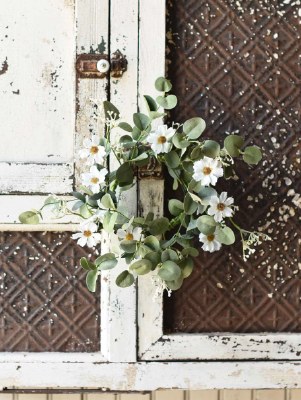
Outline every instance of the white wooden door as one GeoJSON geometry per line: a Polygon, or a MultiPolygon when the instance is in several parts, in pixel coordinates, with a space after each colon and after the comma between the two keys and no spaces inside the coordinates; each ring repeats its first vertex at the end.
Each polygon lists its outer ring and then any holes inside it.
{"type": "MultiPolygon", "coordinates": [[[[125,119],[137,109],[137,50],[137,31],[138,27],[137,4],[127,5],[123,1],[93,0],[31,0],[6,2],[1,0],[0,29],[0,110],[1,132],[0,161],[0,228],[2,232],[17,231],[74,231],[77,227],[77,220],[69,217],[58,220],[46,219],[38,226],[21,225],[18,220],[19,213],[27,209],[41,207],[45,198],[51,193],[68,196],[80,182],[78,177],[83,168],[80,164],[77,154],[84,138],[94,134],[102,135],[103,121],[100,107],[103,100],[109,99],[118,106],[124,105],[123,110],[125,119]],[[112,79],[109,73],[102,79],[85,79],[76,75],[76,59],[83,54],[102,54],[108,58],[117,50],[123,51],[128,60],[128,70],[121,79],[112,79]]],[[[112,276],[103,275],[101,281],[101,315],[97,315],[101,326],[99,350],[92,352],[77,352],[9,351],[0,353],[0,387],[24,385],[11,374],[17,362],[19,374],[28,376],[26,386],[35,387],[33,377],[43,364],[46,368],[45,381],[39,383],[44,387],[64,386],[60,380],[66,372],[66,365],[76,365],[84,373],[81,377],[81,386],[89,386],[93,363],[111,361],[131,362],[136,360],[135,287],[121,292],[115,290],[114,274],[118,274],[118,267],[112,276]],[[126,348],[127,352],[119,351],[126,348]]],[[[5,275],[0,264],[1,279],[5,279],[5,275]]],[[[131,197],[134,213],[136,199],[131,197]]]]}

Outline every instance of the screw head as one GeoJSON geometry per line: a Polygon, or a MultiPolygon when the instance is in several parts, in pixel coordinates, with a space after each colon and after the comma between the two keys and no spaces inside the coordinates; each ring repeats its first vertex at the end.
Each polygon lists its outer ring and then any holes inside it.
{"type": "Polygon", "coordinates": [[[97,70],[102,73],[105,73],[109,71],[110,67],[110,63],[106,59],[102,59],[97,62],[97,70]]]}

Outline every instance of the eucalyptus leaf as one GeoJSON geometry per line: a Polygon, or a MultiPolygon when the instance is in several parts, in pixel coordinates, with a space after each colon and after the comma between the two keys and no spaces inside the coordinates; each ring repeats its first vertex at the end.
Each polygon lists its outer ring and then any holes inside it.
{"type": "Polygon", "coordinates": [[[169,289],[174,291],[180,289],[181,285],[182,287],[183,282],[183,278],[181,275],[177,280],[169,281],[165,281],[166,284],[169,289]]]}
{"type": "MultiPolygon", "coordinates": [[[[84,203],[85,203],[86,199],[85,195],[82,194],[82,193],[74,191],[74,192],[71,193],[72,196],[81,201],[84,203]]],[[[56,202],[58,201],[57,199],[56,202]]]]}
{"type": "Polygon", "coordinates": [[[121,249],[127,253],[134,253],[136,251],[137,245],[137,241],[135,240],[122,240],[120,243],[120,245],[121,249]]]}
{"type": "Polygon", "coordinates": [[[232,245],[235,241],[235,237],[234,233],[232,229],[226,226],[224,227],[220,227],[220,226],[216,228],[215,235],[217,240],[221,243],[225,245],[232,245]]]}
{"type": "Polygon", "coordinates": [[[191,193],[187,193],[184,198],[184,210],[187,215],[191,215],[196,211],[198,207],[198,203],[193,200],[190,194],[191,193]]]}
{"type": "Polygon", "coordinates": [[[183,126],[183,131],[189,138],[190,139],[194,140],[199,138],[204,131],[206,127],[206,123],[205,122],[202,118],[198,117],[194,117],[186,121],[183,126]]]}
{"type": "Polygon", "coordinates": [[[197,226],[200,232],[201,232],[206,235],[210,235],[214,233],[217,224],[212,216],[205,215],[201,215],[197,220],[197,226]]]}
{"type": "Polygon", "coordinates": [[[128,132],[132,132],[132,128],[131,125],[125,122],[121,122],[118,124],[118,128],[119,127],[124,130],[128,132]]]}
{"type": "Polygon", "coordinates": [[[168,92],[172,89],[172,85],[170,81],[163,77],[160,77],[156,79],[155,83],[155,87],[158,91],[163,92],[168,92]]]}
{"type": "Polygon", "coordinates": [[[250,146],[246,147],[243,153],[243,160],[248,164],[252,165],[256,165],[261,161],[262,157],[262,153],[259,147],[255,146],[250,146]]]}
{"type": "Polygon", "coordinates": [[[164,156],[166,163],[167,164],[169,168],[176,168],[180,165],[180,161],[181,161],[179,156],[176,151],[173,150],[168,153],[167,152],[164,156]]]}
{"type": "Polygon", "coordinates": [[[132,169],[131,165],[127,162],[121,165],[120,165],[116,172],[116,178],[120,185],[121,184],[130,184],[133,182],[134,176],[133,167],[132,169]]]}
{"type": "Polygon", "coordinates": [[[113,232],[114,228],[118,215],[116,212],[111,212],[107,211],[104,216],[103,221],[103,228],[106,232],[111,233],[113,232]]]}
{"type": "Polygon", "coordinates": [[[240,154],[241,148],[243,147],[244,143],[243,137],[236,135],[233,134],[226,137],[224,141],[224,145],[227,151],[231,157],[238,157],[240,154]]]}
{"type": "Polygon", "coordinates": [[[215,158],[219,155],[220,151],[220,146],[216,141],[210,140],[206,140],[202,148],[202,153],[206,156],[211,158],[215,158]]]}
{"type": "Polygon", "coordinates": [[[153,266],[151,261],[147,259],[142,259],[133,263],[130,267],[130,269],[138,275],[144,275],[148,273],[152,270],[152,266],[153,266]]]}
{"type": "Polygon", "coordinates": [[[40,220],[39,215],[34,211],[28,211],[24,212],[19,215],[19,219],[21,223],[26,224],[39,224],[40,220]]]}
{"type": "Polygon", "coordinates": [[[165,97],[163,96],[158,96],[156,99],[157,103],[162,107],[165,109],[169,110],[175,108],[177,104],[177,97],[174,95],[169,95],[165,97]]]}
{"type": "Polygon", "coordinates": [[[181,268],[173,261],[169,260],[164,262],[158,272],[159,277],[165,281],[173,281],[178,279],[181,275],[181,268]]]}
{"type": "Polygon", "coordinates": [[[181,149],[187,148],[190,144],[190,142],[188,141],[183,133],[177,132],[172,138],[172,142],[176,148],[181,149]]]}
{"type": "Polygon", "coordinates": [[[117,286],[124,288],[131,286],[134,282],[134,276],[126,270],[122,272],[117,276],[116,281],[117,286]]]}
{"type": "Polygon", "coordinates": [[[154,251],[159,251],[160,249],[160,243],[156,236],[150,235],[145,238],[143,243],[150,249],[154,251]]]}
{"type": "Polygon", "coordinates": [[[182,255],[185,256],[190,255],[188,256],[197,257],[199,255],[199,251],[196,248],[192,247],[187,247],[182,250],[182,255]]]}
{"type": "Polygon", "coordinates": [[[152,270],[154,270],[161,261],[161,256],[160,252],[156,251],[152,251],[150,252],[149,252],[143,257],[148,260],[152,263],[152,270]]]}
{"type": "Polygon", "coordinates": [[[184,205],[182,202],[177,199],[170,199],[168,203],[168,207],[169,211],[173,216],[177,216],[181,214],[182,213],[184,209],[184,205]]]}
{"type": "Polygon", "coordinates": [[[86,257],[82,257],[80,260],[81,267],[86,270],[88,271],[96,269],[96,265],[92,263],[88,260],[87,259],[86,257]]]}
{"type": "Polygon", "coordinates": [[[110,209],[115,209],[115,205],[110,194],[108,193],[106,193],[101,199],[101,203],[105,208],[110,209]]]}
{"type": "Polygon", "coordinates": [[[95,260],[95,263],[99,270],[107,270],[112,269],[117,265],[118,261],[114,253],[107,253],[103,255],[102,255],[95,260]]]}
{"type": "Polygon", "coordinates": [[[156,112],[158,108],[158,106],[156,102],[152,97],[148,95],[144,95],[144,98],[146,102],[149,112],[156,112]]]}
{"type": "Polygon", "coordinates": [[[134,113],[133,118],[134,123],[138,130],[139,129],[140,131],[144,131],[149,125],[151,121],[149,117],[146,115],[142,113],[134,113]]]}
{"type": "Polygon", "coordinates": [[[164,262],[168,260],[174,261],[178,261],[179,259],[177,252],[171,249],[167,249],[163,251],[161,255],[161,261],[164,262]]]}
{"type": "Polygon", "coordinates": [[[98,270],[92,270],[88,272],[86,276],[86,284],[89,291],[94,293],[96,291],[96,287],[99,273],[98,270]]]}
{"type": "Polygon", "coordinates": [[[179,265],[182,271],[182,274],[183,278],[186,278],[190,276],[192,272],[194,267],[194,263],[192,259],[189,257],[186,258],[180,261],[179,265]]]}
{"type": "Polygon", "coordinates": [[[156,219],[150,223],[149,228],[151,234],[156,236],[164,233],[169,229],[169,219],[165,217],[161,217],[156,219]]]}
{"type": "Polygon", "coordinates": [[[211,197],[213,196],[217,196],[217,193],[215,189],[209,186],[207,187],[201,187],[199,191],[198,190],[198,195],[201,200],[201,203],[204,205],[209,205],[211,197]]]}
{"type": "Polygon", "coordinates": [[[111,119],[113,116],[115,119],[119,119],[120,117],[120,113],[118,109],[110,102],[108,101],[104,101],[103,104],[105,113],[105,117],[109,119],[111,119]]]}

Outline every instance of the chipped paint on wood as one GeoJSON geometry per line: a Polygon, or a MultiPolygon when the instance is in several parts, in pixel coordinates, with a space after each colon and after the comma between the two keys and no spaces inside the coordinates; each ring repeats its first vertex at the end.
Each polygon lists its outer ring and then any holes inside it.
{"type": "MultiPolygon", "coordinates": [[[[75,87],[74,70],[75,48],[75,26],[74,9],[61,2],[43,0],[36,2],[31,0],[24,2],[16,0],[11,0],[1,9],[0,22],[0,52],[5,61],[1,60],[0,100],[1,141],[0,156],[1,162],[19,163],[18,172],[22,174],[21,180],[27,178],[27,186],[21,189],[27,192],[49,190],[47,184],[43,184],[40,188],[36,187],[37,182],[32,175],[32,187],[27,175],[28,170],[25,166],[22,173],[20,163],[69,164],[73,163],[73,146],[75,107],[75,87]]],[[[60,193],[69,191],[70,185],[69,180],[64,179],[59,188],[60,193]]],[[[45,165],[44,172],[44,181],[48,178],[49,174],[45,165]]],[[[3,187],[3,176],[1,172],[0,182],[3,187]]]]}
{"type": "Polygon", "coordinates": [[[93,389],[119,391],[142,391],[155,390],[163,388],[170,389],[198,390],[205,389],[245,389],[252,388],[256,389],[267,388],[301,388],[301,362],[295,362],[184,362],[180,363],[176,362],[165,363],[161,362],[138,363],[134,364],[122,363],[89,363],[84,366],[81,362],[58,363],[32,362],[17,363],[13,361],[7,363],[6,367],[0,369],[0,390],[4,388],[10,389],[17,388],[29,389],[50,387],[79,389],[86,387],[93,389]]]}
{"type": "Polygon", "coordinates": [[[50,164],[20,163],[5,163],[0,163],[0,191],[2,194],[9,193],[28,193],[30,187],[30,192],[38,194],[49,193],[63,194],[70,193],[73,189],[73,164],[50,164]]]}

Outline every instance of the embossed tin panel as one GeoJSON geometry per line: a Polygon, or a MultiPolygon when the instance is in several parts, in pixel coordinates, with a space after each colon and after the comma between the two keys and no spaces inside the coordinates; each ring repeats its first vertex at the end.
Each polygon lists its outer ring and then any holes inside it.
{"type": "MultiPolygon", "coordinates": [[[[238,186],[228,181],[224,188],[230,192],[241,209],[236,217],[242,227],[254,229],[263,228],[274,240],[261,245],[254,256],[244,263],[241,256],[241,244],[239,240],[233,248],[210,254],[201,251],[193,275],[185,281],[183,287],[164,302],[164,322],[165,332],[301,332],[301,265],[300,250],[301,166],[300,162],[301,44],[300,5],[295,1],[270,1],[199,0],[195,1],[179,0],[168,4],[167,43],[168,74],[174,85],[174,92],[179,98],[179,106],[169,119],[179,121],[199,114],[208,122],[206,137],[223,140],[225,133],[238,132],[244,135],[247,143],[256,144],[264,148],[264,160],[258,167],[250,169],[242,164],[236,170],[243,183],[238,186]]],[[[167,189],[169,197],[173,194],[171,189],[167,189]]]]}
{"type": "Polygon", "coordinates": [[[42,352],[56,351],[69,352],[92,352],[100,350],[100,298],[99,293],[93,294],[88,291],[85,285],[85,272],[77,265],[80,257],[87,255],[86,251],[77,245],[68,232],[61,233],[47,232],[1,232],[0,237],[0,351],[19,351],[42,352]]]}

